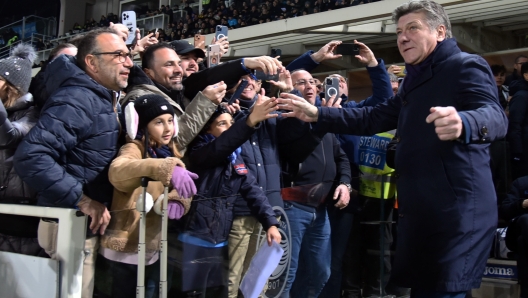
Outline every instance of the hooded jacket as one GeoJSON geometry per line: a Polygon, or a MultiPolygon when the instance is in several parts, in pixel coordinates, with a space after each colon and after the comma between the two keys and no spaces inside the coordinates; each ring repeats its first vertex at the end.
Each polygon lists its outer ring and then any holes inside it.
{"type": "Polygon", "coordinates": [[[187,147],[198,134],[216,109],[217,105],[210,100],[199,90],[195,95],[192,101],[184,97],[181,91],[171,91],[158,84],[155,84],[144,72],[139,66],[135,65],[130,72],[127,91],[127,95],[120,101],[124,108],[129,102],[133,101],[139,97],[148,94],[157,94],[164,97],[175,109],[179,131],[176,141],[179,150],[183,155],[187,147]]]}
{"type": "Polygon", "coordinates": [[[21,142],[14,156],[14,168],[20,177],[37,192],[38,205],[44,206],[72,208],[76,207],[83,193],[92,199],[107,205],[111,202],[113,188],[108,179],[108,166],[117,154],[117,141],[120,129],[117,112],[117,93],[99,84],[78,67],[74,57],[61,55],[48,65],[44,74],[45,90],[47,100],[42,109],[40,118],[35,126],[21,142]]]}

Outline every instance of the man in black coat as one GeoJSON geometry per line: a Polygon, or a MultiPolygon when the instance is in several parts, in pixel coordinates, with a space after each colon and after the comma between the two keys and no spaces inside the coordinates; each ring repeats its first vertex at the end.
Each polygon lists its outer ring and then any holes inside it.
{"type": "Polygon", "coordinates": [[[512,97],[509,104],[510,108],[508,132],[508,140],[510,144],[510,148],[512,161],[512,178],[514,179],[528,175],[528,62],[522,64],[520,71],[520,79],[512,83],[510,90],[510,94],[512,97]]]}
{"type": "Polygon", "coordinates": [[[491,177],[488,143],[505,136],[508,121],[499,103],[497,90],[492,73],[486,61],[480,57],[461,52],[452,36],[450,22],[444,9],[433,1],[419,0],[402,4],[392,14],[397,25],[398,47],[406,63],[407,74],[397,95],[377,106],[358,109],[336,109],[317,107],[285,95],[278,101],[293,112],[282,116],[294,116],[306,121],[317,122],[316,129],[329,132],[371,135],[397,128],[396,171],[399,204],[398,241],[391,280],[398,286],[412,288],[412,296],[418,298],[445,297],[456,298],[465,296],[468,289],[479,288],[497,224],[496,197],[491,177]]]}

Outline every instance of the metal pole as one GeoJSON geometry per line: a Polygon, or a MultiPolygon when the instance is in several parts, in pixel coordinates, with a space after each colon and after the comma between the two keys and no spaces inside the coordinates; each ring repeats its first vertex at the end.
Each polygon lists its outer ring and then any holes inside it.
{"type": "Polygon", "coordinates": [[[160,265],[160,298],[166,298],[168,293],[167,278],[167,270],[168,248],[167,234],[168,232],[168,215],[167,211],[168,199],[168,187],[164,187],[164,192],[162,212],[161,240],[160,241],[160,252],[161,256],[160,265]]]}
{"type": "Polygon", "coordinates": [[[385,215],[384,208],[385,200],[384,196],[385,180],[385,174],[381,174],[381,187],[380,222],[380,292],[379,294],[381,298],[385,295],[384,286],[385,288],[384,279],[384,273],[385,275],[384,269],[385,247],[384,249],[385,241],[385,215]]]}
{"type": "Polygon", "coordinates": [[[20,40],[23,40],[25,37],[25,23],[26,17],[23,17],[22,22],[22,28],[20,40]]]}
{"type": "MultiPolygon", "coordinates": [[[[145,287],[144,283],[145,279],[145,268],[146,246],[146,217],[145,206],[147,194],[147,189],[149,178],[147,177],[141,177],[141,185],[143,188],[142,194],[140,196],[136,207],[140,214],[139,229],[138,256],[137,281],[136,298],[145,298],[145,287]]],[[[147,154],[149,142],[149,136],[148,131],[145,127],[144,139],[144,152],[143,159],[147,158],[147,154]]]]}

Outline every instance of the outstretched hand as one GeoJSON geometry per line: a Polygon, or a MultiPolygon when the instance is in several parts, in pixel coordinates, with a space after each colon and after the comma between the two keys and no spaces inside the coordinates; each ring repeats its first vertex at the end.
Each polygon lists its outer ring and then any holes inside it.
{"type": "Polygon", "coordinates": [[[261,89],[257,99],[254,105],[253,105],[251,113],[247,119],[248,126],[253,127],[262,121],[272,118],[278,117],[278,113],[270,114],[278,109],[278,107],[276,98],[270,98],[266,96],[264,89],[261,89]]]}
{"type": "Polygon", "coordinates": [[[320,49],[315,53],[314,52],[311,56],[315,62],[319,63],[325,60],[331,60],[336,59],[342,57],[342,55],[340,54],[335,54],[334,51],[337,45],[341,44],[343,42],[341,41],[335,41],[335,40],[328,43],[320,49]]]}
{"type": "Polygon", "coordinates": [[[378,65],[378,63],[373,52],[370,49],[370,48],[363,43],[357,41],[357,40],[353,40],[355,44],[359,45],[359,55],[354,56],[357,58],[359,62],[365,64],[369,67],[374,67],[378,65]]]}
{"type": "Polygon", "coordinates": [[[316,122],[318,118],[318,109],[303,98],[297,96],[293,94],[285,93],[281,93],[279,98],[277,99],[279,103],[279,108],[281,109],[291,111],[287,113],[281,113],[282,117],[294,117],[306,122],[316,122]]]}
{"type": "Polygon", "coordinates": [[[293,85],[290,72],[284,67],[280,68],[279,79],[278,81],[270,80],[269,83],[277,87],[278,87],[281,92],[291,92],[293,89],[293,85]]]}

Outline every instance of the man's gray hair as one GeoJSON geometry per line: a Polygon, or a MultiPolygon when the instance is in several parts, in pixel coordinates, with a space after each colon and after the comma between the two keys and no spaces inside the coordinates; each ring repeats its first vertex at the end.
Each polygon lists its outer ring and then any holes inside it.
{"type": "Polygon", "coordinates": [[[390,82],[399,82],[399,79],[395,74],[389,73],[389,76],[390,82]]]}
{"type": "Polygon", "coordinates": [[[447,14],[442,6],[437,3],[433,1],[427,0],[412,0],[408,2],[401,5],[394,10],[392,14],[392,19],[396,24],[400,18],[410,13],[417,13],[424,12],[426,19],[431,31],[436,30],[440,25],[444,25],[446,29],[446,38],[452,38],[451,25],[447,14]]]}

